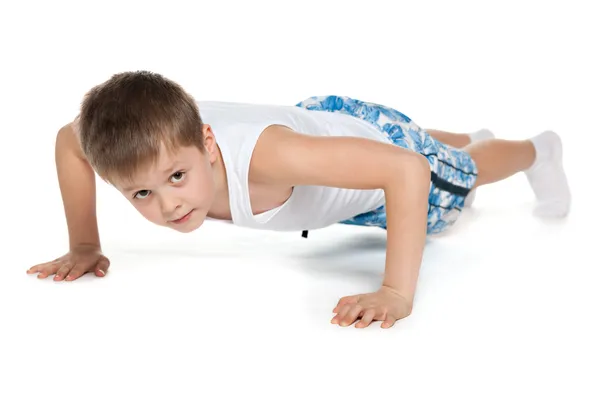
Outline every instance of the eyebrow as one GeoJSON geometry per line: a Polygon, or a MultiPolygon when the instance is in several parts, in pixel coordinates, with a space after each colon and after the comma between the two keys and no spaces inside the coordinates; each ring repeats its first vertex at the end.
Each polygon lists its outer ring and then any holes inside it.
{"type": "Polygon", "coordinates": [[[124,192],[128,192],[133,191],[138,188],[136,187],[126,187],[122,189],[124,192]]]}
{"type": "MultiPolygon", "coordinates": [[[[161,172],[164,174],[166,174],[171,172],[177,168],[181,163],[182,162],[178,161],[170,165],[170,166],[161,172]]],[[[130,187],[126,187],[122,189],[123,191],[128,192],[136,190],[136,189],[141,186],[137,185],[136,186],[130,187]]]]}

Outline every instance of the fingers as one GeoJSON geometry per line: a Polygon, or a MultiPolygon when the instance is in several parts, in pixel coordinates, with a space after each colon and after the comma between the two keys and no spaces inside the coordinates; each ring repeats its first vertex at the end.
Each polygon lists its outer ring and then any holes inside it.
{"type": "Polygon", "coordinates": [[[73,268],[73,264],[69,262],[65,262],[60,265],[60,267],[56,273],[54,279],[54,281],[60,281],[64,279],[71,270],[73,268]]]}
{"type": "Polygon", "coordinates": [[[27,270],[27,274],[33,274],[41,272],[46,269],[48,268],[52,268],[53,264],[60,263],[61,259],[57,258],[49,262],[38,264],[32,267],[27,270]]]}
{"type": "Polygon", "coordinates": [[[355,295],[353,296],[348,296],[341,298],[336,306],[333,310],[333,313],[338,313],[338,312],[344,305],[349,304],[354,304],[358,302],[360,297],[360,296],[355,295]]]}
{"type": "MultiPolygon", "coordinates": [[[[104,258],[99,260],[95,265],[91,266],[87,263],[81,263],[77,265],[69,272],[68,271],[65,280],[70,281],[74,280],[79,278],[88,272],[94,271],[94,274],[98,277],[104,277],[107,271],[110,264],[109,259],[104,258]]],[[[59,275],[61,274],[61,270],[59,270],[59,275]]]]}
{"type": "Polygon", "coordinates": [[[340,325],[343,326],[348,326],[353,324],[357,319],[359,315],[363,309],[360,305],[356,304],[351,306],[350,310],[347,312],[345,316],[341,321],[340,325]]]}
{"type": "Polygon", "coordinates": [[[340,312],[332,319],[331,323],[337,323],[341,326],[348,326],[354,323],[363,310],[363,307],[357,304],[346,304],[340,308],[340,312]]]}
{"type": "Polygon", "coordinates": [[[60,263],[56,261],[52,261],[47,263],[39,264],[29,269],[26,273],[31,274],[38,273],[38,278],[43,279],[55,273],[60,267],[60,263]]]}
{"type": "MultiPolygon", "coordinates": [[[[83,275],[88,272],[89,268],[87,264],[81,263],[79,263],[74,266],[69,272],[68,270],[64,280],[68,281],[71,281],[77,279],[83,275]]],[[[59,269],[59,273],[60,275],[60,271],[59,269]]]]}
{"type": "Polygon", "coordinates": [[[94,271],[96,276],[99,277],[104,277],[108,271],[109,265],[110,267],[110,262],[108,259],[104,258],[98,262],[94,271]]]}
{"type": "Polygon", "coordinates": [[[49,262],[36,265],[28,269],[26,274],[38,274],[38,278],[42,279],[46,278],[50,275],[54,275],[54,281],[72,281],[79,278],[88,272],[94,271],[95,275],[99,277],[105,276],[110,265],[110,261],[102,255],[95,252],[90,253],[82,252],[75,254],[71,252],[66,255],[49,262]]]}
{"type": "Polygon", "coordinates": [[[340,323],[346,315],[352,306],[348,304],[340,306],[336,307],[337,311],[337,315],[334,316],[331,321],[332,324],[340,324],[340,323]]]}
{"type": "Polygon", "coordinates": [[[105,258],[101,258],[95,265],[90,266],[89,263],[81,263],[77,265],[70,271],[66,277],[66,281],[71,281],[79,278],[88,272],[94,271],[94,274],[98,277],[103,277],[105,276],[110,264],[109,260],[105,258]]]}
{"type": "Polygon", "coordinates": [[[360,315],[360,319],[355,326],[357,328],[366,328],[374,321],[379,320],[383,321],[381,327],[386,329],[392,327],[395,323],[397,319],[392,315],[376,308],[370,308],[366,309],[358,304],[346,304],[340,308],[338,314],[330,322],[334,324],[338,324],[343,327],[352,325],[358,318],[360,315]]]}
{"type": "Polygon", "coordinates": [[[389,314],[388,314],[385,319],[381,326],[381,327],[385,329],[390,328],[395,324],[396,320],[397,319],[389,314]]]}
{"type": "Polygon", "coordinates": [[[52,261],[36,265],[27,270],[27,274],[33,274],[38,273],[38,279],[44,279],[51,275],[55,274],[59,270],[63,263],[62,259],[59,258],[52,261]]]}
{"type": "Polygon", "coordinates": [[[375,309],[367,309],[363,314],[360,321],[354,326],[357,328],[365,328],[369,326],[375,317],[376,313],[375,309]]]}
{"type": "Polygon", "coordinates": [[[27,270],[27,274],[31,274],[38,273],[43,270],[46,266],[46,265],[51,264],[51,262],[49,263],[44,263],[33,266],[27,270]]]}

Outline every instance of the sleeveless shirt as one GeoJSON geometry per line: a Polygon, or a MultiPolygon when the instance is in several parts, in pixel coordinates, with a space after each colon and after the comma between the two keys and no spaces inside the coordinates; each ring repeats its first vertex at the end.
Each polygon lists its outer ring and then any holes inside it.
{"type": "Polygon", "coordinates": [[[280,231],[305,231],[323,228],[377,208],[385,204],[385,197],[382,189],[368,189],[363,190],[317,186],[297,186],[293,188],[291,196],[281,206],[260,214],[253,214],[250,201],[248,175],[250,163],[254,148],[262,132],[268,127],[275,124],[286,126],[301,134],[325,136],[351,136],[372,139],[382,142],[391,143],[387,135],[372,124],[347,114],[313,110],[292,106],[287,106],[210,101],[197,101],[202,121],[211,126],[223,158],[227,178],[232,221],[227,221],[236,225],[250,228],[280,231]]]}

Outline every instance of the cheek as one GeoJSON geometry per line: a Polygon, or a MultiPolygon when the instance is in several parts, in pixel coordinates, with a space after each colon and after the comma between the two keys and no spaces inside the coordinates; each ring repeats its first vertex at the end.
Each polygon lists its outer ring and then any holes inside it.
{"type": "Polygon", "coordinates": [[[183,189],[186,195],[186,198],[194,201],[201,204],[206,205],[212,201],[214,190],[214,183],[211,175],[207,174],[203,174],[196,179],[192,181],[187,185],[183,189]]]}

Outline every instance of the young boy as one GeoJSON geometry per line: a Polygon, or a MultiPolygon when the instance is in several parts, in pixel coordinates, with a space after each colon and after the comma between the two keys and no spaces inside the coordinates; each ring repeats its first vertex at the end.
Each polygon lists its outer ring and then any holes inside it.
{"type": "Polygon", "coordinates": [[[384,106],[340,96],[313,97],[293,106],[278,106],[196,101],[176,83],[156,73],[140,71],[118,74],[87,92],[76,120],[58,131],[56,145],[56,165],[70,239],[70,252],[55,260],[28,269],[42,279],[55,273],[55,280],[74,280],[89,271],[100,277],[106,274],[110,261],[102,254],[96,218],[95,173],[119,190],[147,220],[183,232],[192,232],[210,218],[259,229],[306,232],[336,223],[376,226],[387,229],[386,270],[381,288],[376,292],[342,298],[336,306],[332,322],[344,326],[366,327],[377,319],[385,329],[411,313],[426,235],[441,232],[453,224],[477,187],[505,179],[519,172],[525,172],[538,201],[535,213],[546,217],[566,217],[570,206],[570,192],[562,166],[561,139],[550,130],[524,141],[493,140],[489,131],[458,135],[432,130],[426,132],[400,112],[384,106]]]}

